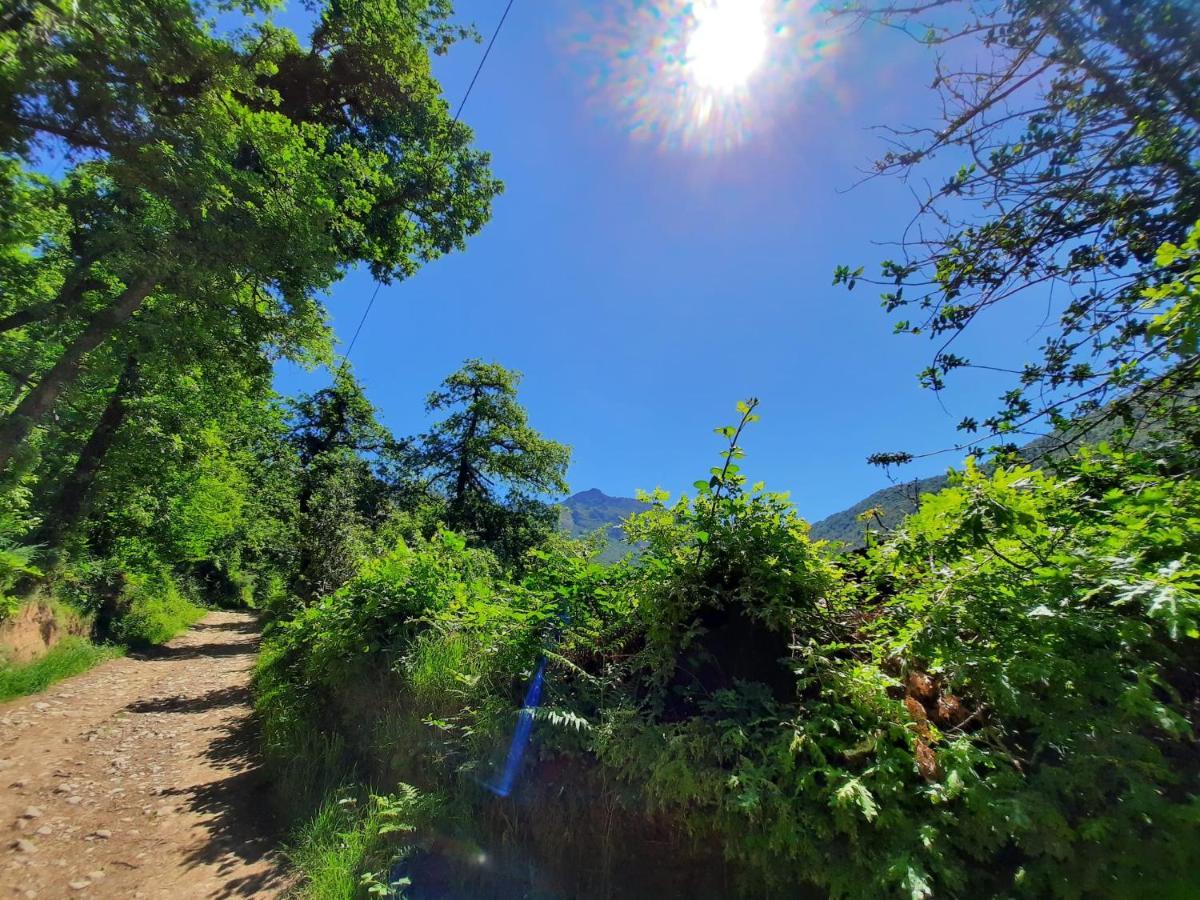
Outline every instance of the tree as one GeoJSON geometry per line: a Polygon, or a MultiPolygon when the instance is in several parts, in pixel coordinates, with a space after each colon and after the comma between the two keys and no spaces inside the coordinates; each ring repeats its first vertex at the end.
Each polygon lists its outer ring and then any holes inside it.
{"type": "Polygon", "coordinates": [[[206,14],[219,8],[202,3],[102,0],[68,12],[51,3],[17,4],[2,39],[7,63],[0,70],[0,97],[8,111],[0,148],[32,161],[42,146],[62,148],[90,174],[94,194],[111,213],[115,228],[68,227],[70,252],[47,259],[63,273],[58,291],[10,311],[25,325],[77,307],[81,285],[98,273],[105,287],[93,306],[60,325],[61,353],[28,378],[23,395],[0,425],[0,466],[5,465],[78,377],[86,358],[150,304],[176,301],[226,308],[245,299],[270,308],[284,345],[293,317],[308,325],[319,294],[356,263],[366,263],[381,280],[408,276],[424,262],[457,248],[485,223],[499,185],[489,172],[487,155],[470,148],[471,130],[453,120],[431,71],[428,54],[446,46],[446,4],[376,0],[332,3],[321,9],[311,46],[303,49],[293,33],[253,17],[261,5],[247,2],[242,30],[217,33],[206,14]]]}
{"type": "Polygon", "coordinates": [[[136,355],[130,354],[93,430],[80,450],[74,466],[63,480],[55,502],[48,505],[48,513],[38,534],[38,542],[53,548],[60,548],[65,537],[86,512],[95,480],[128,415],[129,404],[139,382],[139,362],[136,355]]]}
{"type": "Polygon", "coordinates": [[[389,516],[404,478],[403,463],[405,448],[377,418],[377,413],[346,364],[336,369],[331,386],[292,402],[288,440],[298,460],[297,487],[299,545],[297,565],[292,582],[294,593],[307,600],[331,593],[354,574],[366,551],[368,526],[377,526],[389,516]]]}
{"type": "MultiPolygon", "coordinates": [[[[446,496],[448,525],[474,534],[491,543],[506,543],[513,531],[527,531],[532,520],[535,532],[547,530],[554,517],[552,508],[537,498],[549,494],[563,494],[569,489],[565,477],[570,458],[570,447],[546,438],[529,426],[527,412],[518,402],[517,391],[522,375],[498,364],[472,359],[444,381],[440,389],[428,395],[426,411],[450,413],[421,438],[417,456],[420,467],[427,472],[431,485],[446,496]]],[[[520,549],[514,545],[506,555],[510,560],[520,549]]],[[[516,542],[528,546],[530,538],[516,542]]]]}
{"type": "MultiPolygon", "coordinates": [[[[1166,243],[1181,244],[1200,215],[1200,9],[1188,0],[1003,0],[980,4],[951,0],[855,4],[844,14],[901,28],[940,52],[934,83],[942,99],[944,123],[936,128],[892,129],[893,146],[874,170],[913,181],[933,159],[950,157],[957,169],[923,194],[915,220],[903,237],[901,258],[884,262],[877,283],[887,287],[882,300],[887,311],[916,316],[896,321],[897,332],[929,335],[938,345],[930,365],[919,375],[924,386],[940,391],[954,370],[998,368],[954,353],[956,339],[985,319],[989,309],[1024,302],[1048,306],[1056,322],[1037,359],[1017,368],[1001,365],[1014,379],[997,412],[980,422],[970,416],[958,426],[965,432],[1004,438],[1032,430],[1045,421],[1062,428],[1071,416],[1091,427],[1101,418],[1131,413],[1130,402],[1109,403],[1113,397],[1146,399],[1168,373],[1174,390],[1194,381],[1200,359],[1175,354],[1171,337],[1148,326],[1161,311],[1146,295],[1177,277],[1178,269],[1156,265],[1157,250],[1166,243]],[[969,41],[983,46],[985,64],[979,62],[969,41]]],[[[853,288],[864,270],[840,266],[834,280],[853,288]]],[[[878,454],[877,461],[904,461],[910,454],[878,454]]]]}

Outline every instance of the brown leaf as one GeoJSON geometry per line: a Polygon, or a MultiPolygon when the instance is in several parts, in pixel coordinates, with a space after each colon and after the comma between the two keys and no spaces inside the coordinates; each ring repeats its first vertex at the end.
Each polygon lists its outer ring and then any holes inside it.
{"type": "Polygon", "coordinates": [[[930,733],[927,713],[923,705],[913,697],[909,696],[904,699],[904,705],[917,726],[917,733],[923,738],[928,738],[930,733]]]}
{"type": "Polygon", "coordinates": [[[941,725],[948,727],[954,727],[965,721],[968,715],[960,700],[956,696],[949,694],[943,694],[937,701],[935,720],[941,725]]]}
{"type": "Polygon", "coordinates": [[[931,782],[937,781],[941,778],[941,774],[934,751],[923,740],[917,740],[915,747],[915,757],[918,771],[925,780],[931,782]]]}
{"type": "Polygon", "coordinates": [[[909,673],[907,680],[907,687],[909,695],[915,697],[923,702],[931,702],[937,697],[937,687],[933,678],[924,672],[914,671],[909,673]]]}

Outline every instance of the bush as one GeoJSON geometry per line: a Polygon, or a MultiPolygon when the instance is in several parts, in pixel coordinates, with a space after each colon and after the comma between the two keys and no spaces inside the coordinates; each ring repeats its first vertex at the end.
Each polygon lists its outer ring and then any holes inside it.
{"type": "Polygon", "coordinates": [[[130,575],[122,601],[125,611],[115,623],[114,634],[119,641],[132,646],[158,645],[168,641],[204,616],[208,610],[187,599],[169,575],[163,572],[130,575]]]}
{"type": "MultiPolygon", "coordinates": [[[[620,810],[630,846],[649,828],[678,861],[720,845],[739,892],[785,894],[812,884],[834,896],[1081,896],[1187,895],[1200,889],[1189,855],[1200,842],[1200,762],[1195,733],[1200,657],[1200,491],[1195,453],[1182,445],[1148,454],[1084,453],[1057,477],[1018,466],[986,473],[970,466],[865,556],[842,557],[810,537],[786,499],[745,484],[737,470],[736,428],[725,464],[674,505],[659,494],[625,529],[644,548],[639,560],[608,567],[557,541],[528,556],[520,582],[508,581],[450,535],[375,559],[339,591],[285,625],[273,641],[275,698],[306,696],[304,727],[345,738],[361,778],[381,783],[398,774],[445,795],[457,829],[504,828],[503,843],[540,849],[537,861],[586,895],[605,853],[572,870],[567,842],[611,839],[587,809],[620,810]],[[545,806],[523,819],[511,805],[497,812],[475,786],[512,734],[522,695],[543,658],[547,678],[533,719],[540,746],[520,762],[517,782],[545,806]],[[547,760],[557,760],[598,791],[582,809],[559,789],[537,791],[547,760]],[[366,684],[377,696],[371,705],[353,702],[366,684]],[[539,822],[561,822],[551,839],[539,822]]],[[[635,894],[652,882],[626,858],[624,889],[635,894]]],[[[710,895],[728,894],[728,886],[714,880],[710,895]]]]}
{"type": "Polygon", "coordinates": [[[42,574],[33,564],[33,560],[37,553],[38,547],[20,545],[0,535],[0,622],[16,613],[23,602],[20,598],[9,593],[21,577],[42,574]]]}

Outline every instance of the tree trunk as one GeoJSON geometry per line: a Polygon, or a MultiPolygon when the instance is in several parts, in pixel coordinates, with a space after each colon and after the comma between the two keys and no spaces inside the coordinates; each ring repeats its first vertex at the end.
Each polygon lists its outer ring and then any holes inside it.
{"type": "Polygon", "coordinates": [[[54,550],[59,547],[68,533],[78,522],[88,507],[95,479],[128,413],[126,400],[136,389],[139,377],[138,359],[132,353],[128,358],[114,390],[93,431],[84,445],[74,468],[61,487],[51,516],[42,527],[38,540],[54,550]]]}
{"type": "Polygon", "coordinates": [[[56,297],[51,300],[35,304],[0,318],[0,333],[4,333],[50,317],[57,311],[69,311],[81,301],[92,263],[89,258],[79,262],[64,282],[56,297]]]}
{"type": "Polygon", "coordinates": [[[477,412],[472,411],[464,437],[462,442],[456,476],[456,482],[450,507],[457,512],[461,512],[462,507],[472,471],[470,452],[479,424],[477,412]]]}
{"type": "Polygon", "coordinates": [[[15,408],[0,424],[0,471],[6,468],[35,426],[39,424],[52,409],[61,393],[77,379],[85,357],[102,343],[137,311],[159,282],[157,276],[146,276],[127,287],[114,305],[97,313],[91,317],[81,334],[69,345],[55,364],[22,399],[15,408]]]}

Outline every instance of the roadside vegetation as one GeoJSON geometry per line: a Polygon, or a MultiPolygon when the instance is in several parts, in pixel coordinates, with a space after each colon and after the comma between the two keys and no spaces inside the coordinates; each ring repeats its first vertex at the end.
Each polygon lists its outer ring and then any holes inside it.
{"type": "Polygon", "coordinates": [[[257,675],[268,748],[290,780],[284,793],[321,805],[297,853],[319,896],[354,896],[355,880],[450,872],[481,896],[540,890],[566,895],[687,887],[698,896],[789,891],[806,882],[840,896],[1136,893],[1149,877],[1170,896],[1197,888],[1189,851],[1197,839],[1194,680],[1200,649],[1197,458],[1191,437],[1140,454],[1105,448],[1083,452],[1053,474],[1024,467],[968,468],[868,552],[847,557],[813,541],[788,502],[728,470],[699,483],[697,496],[671,502],[660,496],[625,528],[645,548],[637,561],[600,565],[583,545],[553,540],[530,552],[520,570],[504,570],[491,554],[444,530],[429,540],[412,535],[370,560],[340,590],[273,628],[257,675]],[[340,782],[349,774],[376,791],[413,783],[430,806],[388,835],[356,810],[363,801],[340,782]],[[535,736],[513,764],[525,717],[535,736]],[[538,702],[521,708],[538,673],[544,673],[538,702]],[[330,815],[352,836],[329,843],[330,815]]]}
{"type": "Polygon", "coordinates": [[[58,681],[80,674],[100,663],[121,655],[120,649],[112,646],[97,646],[85,638],[77,636],[66,636],[43,656],[29,664],[0,667],[0,702],[43,691],[58,681]]]}

